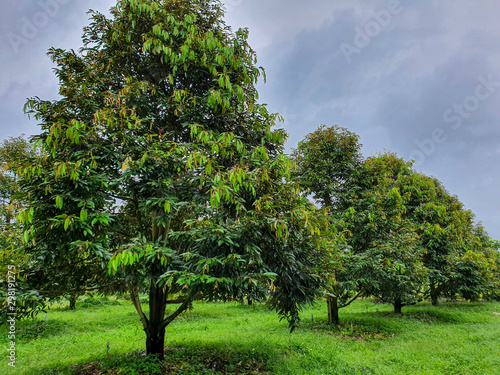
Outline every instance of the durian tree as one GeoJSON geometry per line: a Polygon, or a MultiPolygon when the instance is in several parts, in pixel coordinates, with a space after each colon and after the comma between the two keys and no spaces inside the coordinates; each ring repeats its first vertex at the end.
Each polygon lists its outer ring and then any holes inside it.
{"type": "Polygon", "coordinates": [[[77,51],[52,48],[49,52],[60,84],[60,99],[52,101],[31,98],[26,105],[26,111],[39,120],[41,133],[33,139],[43,156],[40,162],[22,170],[24,191],[30,198],[30,210],[19,215],[25,224],[26,251],[49,264],[61,259],[77,262],[100,262],[114,279],[127,288],[145,331],[147,353],[163,357],[166,327],[197,300],[232,300],[245,296],[254,300],[268,296],[271,304],[294,328],[301,307],[312,302],[318,294],[321,280],[318,267],[332,252],[322,245],[321,233],[329,224],[298,192],[298,187],[289,179],[293,164],[282,152],[287,133],[274,127],[279,117],[260,104],[255,86],[263,71],[256,66],[256,55],[247,42],[248,30],[242,29],[234,32],[224,23],[222,6],[217,0],[120,0],[111,10],[111,18],[96,12],[90,12],[91,22],[84,30],[81,49],[77,51]],[[138,294],[145,290],[149,295],[149,308],[144,310],[138,294]]]}

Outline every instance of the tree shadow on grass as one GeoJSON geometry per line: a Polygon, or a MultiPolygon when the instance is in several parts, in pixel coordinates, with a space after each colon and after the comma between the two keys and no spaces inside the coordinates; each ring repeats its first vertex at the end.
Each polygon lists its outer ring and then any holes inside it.
{"type": "Polygon", "coordinates": [[[59,321],[55,320],[43,320],[41,321],[30,321],[25,323],[18,326],[16,332],[16,338],[21,342],[30,342],[39,339],[44,339],[60,335],[65,332],[71,328],[69,325],[64,322],[59,321]]]}
{"type": "Polygon", "coordinates": [[[441,305],[436,306],[424,305],[410,306],[403,308],[403,314],[395,314],[391,312],[380,312],[379,315],[390,320],[396,319],[407,322],[411,321],[429,324],[453,324],[476,323],[482,323],[488,320],[489,316],[481,311],[477,311],[477,305],[475,310],[470,312],[468,308],[463,309],[462,306],[457,307],[441,305]]]}
{"type": "Polygon", "coordinates": [[[371,313],[363,313],[364,317],[350,316],[336,324],[329,324],[325,321],[320,321],[303,325],[300,327],[310,329],[314,332],[322,334],[326,334],[336,336],[345,339],[354,339],[362,341],[375,341],[393,337],[400,331],[392,324],[379,317],[375,319],[365,316],[371,313]]]}
{"type": "Polygon", "coordinates": [[[165,347],[165,361],[159,361],[153,356],[147,357],[144,350],[82,364],[74,365],[56,369],[52,368],[40,369],[38,374],[43,375],[55,374],[76,375],[120,374],[125,375],[139,374],[143,375],[164,374],[177,374],[181,373],[188,374],[206,375],[265,374],[273,374],[267,367],[268,356],[261,353],[257,353],[231,350],[226,348],[202,347],[196,345],[187,347],[165,347]]]}

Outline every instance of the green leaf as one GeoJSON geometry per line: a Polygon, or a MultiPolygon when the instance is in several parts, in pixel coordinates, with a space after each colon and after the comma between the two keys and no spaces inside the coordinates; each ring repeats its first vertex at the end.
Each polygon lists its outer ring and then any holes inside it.
{"type": "MultiPolygon", "coordinates": [[[[126,273],[127,282],[136,282],[145,287],[159,275],[183,286],[209,280],[204,288],[225,298],[248,292],[247,279],[264,294],[267,286],[260,281],[264,272],[273,271],[289,283],[292,292],[280,294],[279,308],[282,316],[298,317],[298,310],[323,290],[319,268],[327,256],[319,235],[324,229],[289,177],[290,161],[284,153],[285,132],[274,129],[277,116],[258,103],[256,57],[248,42],[248,33],[243,30],[234,33],[225,27],[219,2],[208,2],[209,7],[200,7],[201,2],[186,0],[181,2],[133,0],[124,2],[118,11],[92,18],[83,38],[92,41],[73,51],[51,50],[50,54],[57,66],[61,97],[54,101],[33,98],[29,107],[42,123],[38,137],[42,147],[40,169],[27,168],[28,178],[23,183],[34,211],[33,220],[35,244],[28,249],[42,268],[62,256],[67,256],[66,249],[80,241],[81,251],[71,251],[71,263],[82,265],[77,269],[47,270],[49,279],[63,273],[68,276],[64,286],[83,289],[110,282],[95,272],[107,261],[110,274],[137,263],[137,272],[126,273]],[[188,254],[171,251],[161,242],[152,244],[150,236],[153,219],[162,228],[169,224],[168,239],[188,254]],[[211,273],[220,269],[235,278],[217,280],[211,273]],[[177,271],[165,274],[168,266],[177,271]],[[254,244],[250,253],[246,251],[248,244],[254,244]],[[270,222],[280,225],[270,230],[270,222]],[[280,232],[284,238],[277,238],[275,232],[280,232]],[[220,283],[232,283],[227,289],[220,283]],[[310,222],[305,224],[303,217],[308,216],[310,222]]],[[[182,296],[189,291],[175,286],[171,291],[182,296]]]]}
{"type": "MultiPolygon", "coordinates": [[[[122,254],[122,261],[124,265],[128,265],[127,264],[129,260],[129,255],[128,251],[124,251],[122,254]]],[[[131,261],[133,259],[132,257],[131,261]]]]}
{"type": "Polygon", "coordinates": [[[87,219],[88,215],[87,210],[83,209],[82,209],[80,213],[80,218],[82,222],[85,222],[87,219]]]}
{"type": "Polygon", "coordinates": [[[56,206],[58,209],[62,209],[63,207],[63,198],[60,196],[56,196],[56,206]]]}
{"type": "Polygon", "coordinates": [[[69,227],[70,223],[70,219],[71,218],[67,217],[64,223],[64,230],[67,231],[69,227]]]}

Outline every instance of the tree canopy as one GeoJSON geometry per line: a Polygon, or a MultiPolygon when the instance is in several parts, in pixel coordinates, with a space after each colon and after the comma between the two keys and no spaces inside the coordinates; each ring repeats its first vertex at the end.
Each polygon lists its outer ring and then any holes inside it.
{"type": "Polygon", "coordinates": [[[17,219],[18,214],[29,207],[29,200],[20,193],[20,181],[15,172],[21,167],[32,164],[37,158],[37,154],[33,151],[31,146],[23,136],[5,139],[0,145],[0,252],[0,284],[1,288],[0,293],[0,326],[8,319],[9,306],[8,281],[7,275],[14,270],[16,275],[16,286],[15,305],[17,318],[32,317],[44,308],[44,299],[32,285],[38,280],[30,272],[33,262],[23,249],[22,242],[23,232],[21,223],[17,219]]]}
{"type": "Polygon", "coordinates": [[[84,30],[79,51],[51,48],[48,53],[54,64],[61,94],[58,100],[29,99],[24,110],[40,122],[40,134],[31,138],[36,151],[28,150],[26,142],[5,143],[0,155],[7,172],[0,175],[0,193],[5,245],[15,237],[22,250],[3,253],[16,257],[37,284],[26,284],[26,290],[59,295],[96,290],[128,292],[146,334],[146,353],[163,357],[166,327],[196,301],[267,300],[294,329],[301,308],[326,295],[330,322],[338,322],[338,311],[361,295],[374,296],[393,305],[399,314],[402,307],[428,297],[436,304],[439,297],[498,298],[500,288],[498,243],[492,240],[458,199],[447,192],[439,180],[417,173],[411,164],[391,152],[363,158],[358,135],[344,128],[323,126],[305,137],[289,159],[283,151],[287,132],[274,126],[281,118],[258,102],[257,83],[264,72],[248,42],[248,30],[232,31],[224,22],[220,0],[119,0],[109,16],[90,11],[90,23],[84,30]],[[148,293],[148,309],[141,302],[140,293],[148,293]],[[310,194],[321,208],[308,201],[310,194]]]}
{"type": "Polygon", "coordinates": [[[330,254],[321,243],[321,232],[329,225],[289,180],[292,164],[282,151],[286,135],[283,130],[273,128],[278,117],[257,101],[256,83],[262,71],[256,67],[256,55],[247,42],[248,32],[243,29],[233,32],[224,24],[221,3],[215,0],[158,1],[144,0],[120,0],[111,11],[111,19],[92,11],[90,25],[84,29],[82,48],[78,52],[52,48],[48,53],[56,65],[62,99],[49,101],[33,98],[27,102],[26,111],[40,120],[41,134],[33,138],[43,154],[40,162],[22,171],[24,191],[30,196],[31,212],[23,214],[27,252],[47,262],[67,262],[66,270],[80,262],[105,265],[113,278],[126,286],[146,332],[147,353],[163,356],[165,328],[196,299],[226,300],[248,296],[259,299],[265,289],[271,291],[271,303],[294,326],[302,306],[313,301],[319,290],[318,264],[330,254]],[[144,311],[139,299],[141,289],[149,292],[149,314],[144,311]],[[178,306],[169,314],[164,313],[169,304],[178,306]]]}
{"type": "Polygon", "coordinates": [[[359,136],[339,126],[327,127],[323,125],[314,132],[307,135],[292,154],[298,168],[294,175],[305,196],[312,194],[317,203],[329,210],[330,223],[343,235],[342,251],[336,251],[331,262],[325,266],[325,290],[327,297],[330,323],[339,322],[338,309],[347,306],[359,295],[374,296],[383,301],[393,304],[396,312],[400,313],[402,307],[428,297],[437,305],[438,297],[446,296],[450,298],[462,297],[467,299],[490,298],[497,293],[499,252],[492,250],[496,243],[490,239],[481,226],[475,226],[473,213],[466,209],[456,196],[450,195],[438,179],[426,176],[414,170],[411,163],[390,152],[364,158],[360,151],[359,136]]]}

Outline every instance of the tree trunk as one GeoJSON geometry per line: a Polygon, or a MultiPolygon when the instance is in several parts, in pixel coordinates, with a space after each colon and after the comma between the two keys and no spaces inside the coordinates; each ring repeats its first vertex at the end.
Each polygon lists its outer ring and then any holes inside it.
{"type": "Polygon", "coordinates": [[[329,296],[327,298],[328,318],[328,324],[338,324],[339,322],[339,315],[338,298],[329,296]]]}
{"type": "Polygon", "coordinates": [[[249,298],[248,298],[247,302],[248,306],[252,306],[253,304],[253,300],[249,298]]]}
{"type": "Polygon", "coordinates": [[[69,300],[70,305],[69,306],[70,310],[75,310],[76,308],[76,303],[78,296],[74,294],[71,294],[69,300]]]}
{"type": "Polygon", "coordinates": [[[437,286],[433,284],[431,284],[430,287],[430,294],[433,307],[438,305],[438,301],[439,293],[437,286]]]}
{"type": "Polygon", "coordinates": [[[402,309],[403,305],[401,301],[399,300],[395,300],[393,304],[394,306],[394,313],[398,314],[402,314],[402,309]]]}
{"type": "Polygon", "coordinates": [[[150,324],[147,334],[146,343],[146,351],[147,355],[155,355],[160,360],[164,360],[164,350],[165,344],[164,346],[165,334],[165,328],[160,326],[154,326],[150,324]]]}
{"type": "MultiPolygon", "coordinates": [[[[150,283],[149,298],[149,320],[146,319],[146,323],[144,328],[146,335],[146,355],[155,355],[160,360],[164,360],[164,351],[165,329],[164,320],[165,318],[166,302],[168,298],[168,290],[158,286],[153,278],[150,283]]],[[[166,239],[166,228],[158,226],[155,220],[157,213],[156,211],[152,211],[152,241],[156,243],[162,235],[164,242],[166,239]]],[[[158,264],[153,267],[153,275],[160,273],[158,264]]]]}
{"type": "Polygon", "coordinates": [[[165,292],[162,287],[158,287],[154,282],[151,282],[149,297],[150,316],[146,333],[147,337],[146,342],[146,351],[147,355],[156,355],[160,360],[164,360],[164,351],[165,329],[163,325],[164,321],[166,306],[166,297],[165,292]]]}

